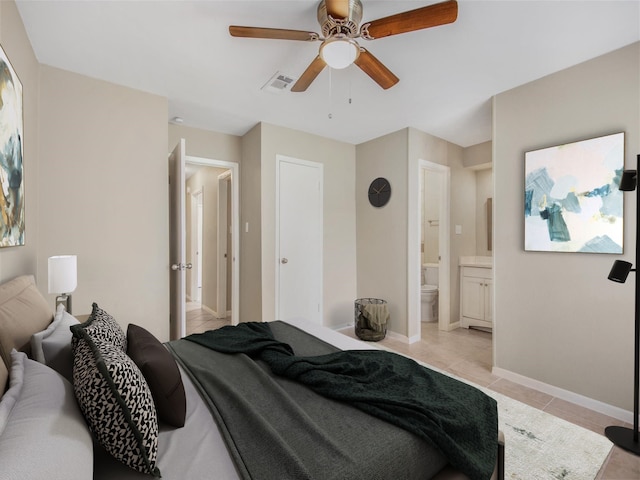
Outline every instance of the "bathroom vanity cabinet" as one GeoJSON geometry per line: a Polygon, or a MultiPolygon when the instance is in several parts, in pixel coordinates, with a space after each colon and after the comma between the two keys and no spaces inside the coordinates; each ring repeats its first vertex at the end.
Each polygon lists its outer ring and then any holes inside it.
{"type": "Polygon", "coordinates": [[[460,311],[461,316],[460,321],[462,326],[466,328],[473,326],[492,328],[493,324],[493,286],[491,257],[461,257],[460,268],[460,311]]]}

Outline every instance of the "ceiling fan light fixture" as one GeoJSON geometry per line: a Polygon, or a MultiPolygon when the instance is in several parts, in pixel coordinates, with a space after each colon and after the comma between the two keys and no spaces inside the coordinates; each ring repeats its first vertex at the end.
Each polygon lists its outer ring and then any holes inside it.
{"type": "Polygon", "coordinates": [[[325,40],[321,45],[319,54],[323,61],[330,67],[336,69],[344,69],[353,63],[358,57],[360,53],[360,47],[354,40],[346,37],[333,37],[325,40]]]}

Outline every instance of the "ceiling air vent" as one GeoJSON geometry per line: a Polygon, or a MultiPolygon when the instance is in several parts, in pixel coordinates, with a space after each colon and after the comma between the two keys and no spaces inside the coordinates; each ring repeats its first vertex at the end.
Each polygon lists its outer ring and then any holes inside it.
{"type": "Polygon", "coordinates": [[[292,77],[282,73],[276,72],[262,88],[263,90],[275,93],[281,93],[289,91],[295,83],[296,79],[292,77]]]}

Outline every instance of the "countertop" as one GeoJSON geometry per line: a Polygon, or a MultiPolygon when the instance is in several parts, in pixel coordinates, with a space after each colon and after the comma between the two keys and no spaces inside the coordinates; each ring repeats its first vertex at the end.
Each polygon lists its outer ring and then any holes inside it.
{"type": "Polygon", "coordinates": [[[469,266],[487,268],[492,268],[493,264],[493,257],[489,256],[461,256],[459,262],[459,266],[469,266]]]}

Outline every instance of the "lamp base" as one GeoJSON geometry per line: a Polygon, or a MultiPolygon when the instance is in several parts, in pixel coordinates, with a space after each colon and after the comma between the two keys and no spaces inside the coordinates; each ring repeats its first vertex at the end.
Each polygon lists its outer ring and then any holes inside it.
{"type": "Polygon", "coordinates": [[[605,434],[608,439],[616,445],[636,455],[640,455],[640,442],[636,434],[634,441],[634,430],[630,428],[618,426],[609,426],[605,428],[605,434]]]}
{"type": "Polygon", "coordinates": [[[56,308],[56,310],[59,304],[63,304],[65,308],[66,311],[70,314],[72,313],[71,310],[72,303],[70,294],[61,294],[56,297],[56,304],[55,302],[56,308]]]}

